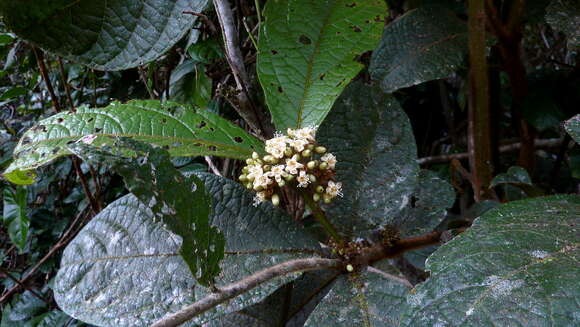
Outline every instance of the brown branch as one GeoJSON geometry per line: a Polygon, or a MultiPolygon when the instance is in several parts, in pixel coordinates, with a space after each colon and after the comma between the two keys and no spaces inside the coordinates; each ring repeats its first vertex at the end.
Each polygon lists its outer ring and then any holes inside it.
{"type": "Polygon", "coordinates": [[[99,213],[101,210],[101,208],[98,202],[93,195],[90,190],[85,176],[81,168],[79,163],[80,161],[77,157],[73,157],[72,159],[72,163],[76,173],[79,178],[83,190],[89,201],[91,208],[95,214],[99,213]]]}
{"type": "Polygon", "coordinates": [[[61,108],[57,97],[55,93],[51,82],[48,73],[45,63],[44,59],[44,55],[42,51],[37,49],[36,47],[33,47],[33,51],[35,55],[40,72],[51,98],[51,100],[56,111],[56,112],[60,112],[61,108]]]}
{"type": "Polygon", "coordinates": [[[231,69],[238,89],[238,93],[237,97],[239,104],[234,107],[240,115],[257,134],[268,135],[270,131],[265,129],[265,123],[263,124],[256,108],[251,101],[249,90],[251,89],[251,84],[247,72],[245,68],[243,56],[239,47],[239,42],[232,11],[227,0],[214,0],[214,4],[224,39],[226,58],[231,69]]]}
{"type": "Polygon", "coordinates": [[[62,60],[60,57],[57,57],[57,60],[62,80],[63,85],[67,96],[67,98],[70,104],[71,110],[72,112],[76,112],[76,110],[73,99],[72,98],[70,87],[68,83],[66,74],[62,60]]]}
{"type": "Polygon", "coordinates": [[[326,269],[344,269],[344,264],[341,260],[335,259],[312,258],[291,260],[274,266],[266,268],[238,281],[219,289],[218,292],[211,294],[173,314],[165,317],[151,325],[151,327],[173,327],[181,325],[196,316],[218,305],[252,289],[263,283],[284,275],[295,272],[326,269]]]}
{"type": "Polygon", "coordinates": [[[49,301],[47,300],[41,295],[34,290],[28,287],[16,278],[11,275],[8,271],[1,267],[0,268],[0,273],[4,274],[7,277],[14,282],[19,286],[24,289],[28,290],[33,295],[42,301],[49,305],[50,305],[49,301]]]}
{"type": "MultiPolygon", "coordinates": [[[[417,163],[421,165],[429,165],[442,163],[446,163],[452,161],[453,159],[462,160],[468,159],[470,153],[456,153],[452,154],[433,156],[425,157],[417,159],[417,163]]],[[[546,149],[557,148],[562,144],[563,140],[559,138],[555,138],[553,139],[535,139],[535,145],[536,149],[546,149]]],[[[500,146],[499,151],[501,153],[506,153],[519,151],[522,146],[522,142],[513,143],[500,146]]]]}

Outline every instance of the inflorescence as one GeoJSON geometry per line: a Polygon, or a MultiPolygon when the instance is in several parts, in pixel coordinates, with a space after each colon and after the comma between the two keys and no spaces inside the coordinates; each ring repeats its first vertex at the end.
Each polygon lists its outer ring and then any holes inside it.
{"type": "Polygon", "coordinates": [[[328,152],[326,148],[317,144],[315,138],[316,129],[312,127],[307,127],[295,130],[289,128],[286,135],[278,134],[273,138],[266,141],[265,151],[269,154],[262,157],[254,151],[251,158],[246,159],[247,166],[243,167],[239,180],[248,188],[257,192],[254,201],[254,206],[269,199],[275,206],[279,205],[281,190],[285,187],[296,187],[306,189],[315,202],[322,201],[329,204],[336,196],[342,196],[342,184],[335,181],[335,168],[337,161],[335,156],[328,152]]]}

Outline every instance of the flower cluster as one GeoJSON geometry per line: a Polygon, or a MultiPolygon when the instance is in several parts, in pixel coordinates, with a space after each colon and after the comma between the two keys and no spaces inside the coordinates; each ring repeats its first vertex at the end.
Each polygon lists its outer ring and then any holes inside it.
{"type": "Polygon", "coordinates": [[[326,148],[317,144],[315,140],[316,129],[311,127],[293,130],[289,128],[286,135],[277,134],[274,138],[266,141],[265,150],[268,154],[262,157],[254,151],[251,158],[246,159],[247,166],[243,167],[239,180],[248,188],[257,192],[254,201],[254,206],[269,199],[275,206],[279,205],[281,189],[285,187],[296,187],[308,190],[315,202],[322,201],[329,204],[336,196],[342,196],[342,183],[334,181],[336,161],[335,155],[327,152],[326,148]]]}

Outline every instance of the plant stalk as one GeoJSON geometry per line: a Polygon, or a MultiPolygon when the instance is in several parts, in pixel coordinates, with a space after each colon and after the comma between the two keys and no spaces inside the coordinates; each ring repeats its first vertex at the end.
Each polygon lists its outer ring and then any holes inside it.
{"type": "Polygon", "coordinates": [[[307,205],[311,211],[315,218],[334,241],[338,244],[342,244],[344,241],[330,221],[326,217],[324,213],[320,207],[312,198],[307,192],[301,190],[301,194],[307,205]]]}

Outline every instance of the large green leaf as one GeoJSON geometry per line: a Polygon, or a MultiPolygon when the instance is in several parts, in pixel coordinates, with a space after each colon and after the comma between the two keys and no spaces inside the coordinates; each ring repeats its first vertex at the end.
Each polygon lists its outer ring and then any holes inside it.
{"type": "Polygon", "coordinates": [[[566,130],[574,140],[576,143],[580,144],[580,114],[578,114],[573,117],[567,121],[565,122],[564,126],[566,130]]]}
{"type": "Polygon", "coordinates": [[[6,187],[3,192],[3,215],[2,219],[4,224],[8,231],[8,235],[11,241],[19,250],[23,251],[26,245],[26,243],[30,226],[30,220],[27,213],[27,192],[26,188],[18,186],[15,190],[6,187]]]}
{"type": "Polygon", "coordinates": [[[43,120],[25,133],[14,151],[15,160],[3,174],[14,183],[23,182],[16,179],[27,170],[31,170],[48,163],[59,157],[71,154],[66,146],[82,139],[86,143],[97,144],[109,140],[109,136],[131,137],[136,140],[166,147],[172,156],[214,155],[244,159],[250,156],[253,151],[260,151],[263,147],[260,141],[226,120],[208,111],[170,102],[163,104],[156,101],[131,101],[126,104],[113,103],[107,107],[94,109],[80,106],[75,113],[67,112],[58,114],[43,120]]]}
{"type": "Polygon", "coordinates": [[[557,30],[565,33],[568,38],[568,45],[571,50],[577,50],[580,46],[580,2],[576,0],[552,0],[548,7],[546,9],[546,20],[551,27],[557,30]]]}
{"type": "Polygon", "coordinates": [[[415,85],[431,80],[445,78],[458,69],[462,63],[464,55],[467,51],[467,26],[448,9],[437,6],[427,6],[410,11],[393,22],[384,30],[382,39],[377,49],[373,53],[369,70],[373,79],[380,80],[382,89],[389,93],[398,89],[415,85]]]}
{"type": "Polygon", "coordinates": [[[366,85],[361,82],[355,82],[348,86],[334,106],[332,113],[320,128],[317,138],[320,143],[325,145],[337,158],[338,162],[336,167],[337,179],[343,183],[344,198],[335,200],[327,209],[328,218],[334,222],[340,230],[347,234],[362,235],[371,230],[394,222],[396,216],[410,201],[417,183],[418,167],[416,163],[416,146],[409,120],[394,98],[384,93],[379,87],[366,85]]]}
{"type": "Polygon", "coordinates": [[[0,11],[7,26],[18,35],[48,51],[100,70],[121,70],[140,65],[156,59],[183,37],[193,25],[196,18],[182,12],[187,11],[201,12],[207,4],[207,0],[143,0],[139,1],[125,0],[110,1],[70,0],[0,0],[0,11]]]}
{"type": "MultiPolygon", "coordinates": [[[[405,302],[405,297],[409,291],[408,287],[376,273],[362,272],[355,274],[343,275],[338,279],[329,292],[316,308],[306,323],[305,327],[348,327],[352,326],[371,327],[398,326],[401,304],[405,302]]],[[[399,277],[399,273],[395,268],[381,261],[378,266],[383,272],[399,277]]]]}
{"type": "Polygon", "coordinates": [[[287,127],[318,126],[326,116],[336,98],[350,81],[364,66],[356,61],[360,55],[374,48],[378,41],[383,27],[382,17],[387,14],[384,1],[378,0],[355,1],[345,0],[294,0],[284,1],[276,0],[267,2],[264,15],[266,19],[260,33],[258,61],[257,65],[258,75],[266,96],[266,101],[271,112],[277,129],[285,131],[287,127]]]}
{"type": "Polygon", "coordinates": [[[82,143],[73,145],[69,148],[86,162],[96,165],[106,163],[122,176],[128,189],[143,203],[147,204],[157,220],[161,221],[168,230],[181,237],[182,241],[179,252],[187,264],[194,277],[201,285],[208,286],[219,272],[219,261],[223,259],[225,242],[222,234],[214,227],[209,227],[209,218],[211,202],[210,196],[206,193],[203,182],[193,175],[185,177],[180,171],[175,168],[167,151],[128,139],[116,141],[111,148],[97,148],[82,143]],[[122,154],[127,150],[133,152],[137,158],[128,158],[122,154]]]}
{"type": "MultiPolygon", "coordinates": [[[[55,298],[62,309],[74,317],[98,326],[122,327],[147,326],[157,319],[186,305],[208,294],[209,290],[197,285],[185,263],[178,254],[181,239],[154,222],[153,213],[132,195],[128,195],[111,204],[92,220],[86,226],[65,250],[55,284],[55,298]]],[[[226,257],[221,263],[222,272],[215,281],[218,287],[246,276],[258,270],[290,259],[315,255],[320,247],[293,220],[267,203],[256,207],[252,206],[252,195],[237,183],[210,174],[201,174],[200,178],[205,182],[207,191],[212,195],[213,208],[210,222],[226,236],[226,257]]],[[[227,313],[237,311],[264,298],[283,284],[298,276],[290,275],[262,285],[195,319],[194,323],[202,323],[227,313]]]]}
{"type": "Polygon", "coordinates": [[[546,326],[577,326],[580,322],[578,314],[578,303],[580,299],[580,286],[578,282],[580,253],[579,249],[580,196],[552,196],[508,203],[490,211],[478,218],[469,230],[439,248],[427,261],[427,267],[432,273],[428,280],[416,288],[414,294],[408,297],[406,310],[402,319],[402,326],[546,326]]]}

